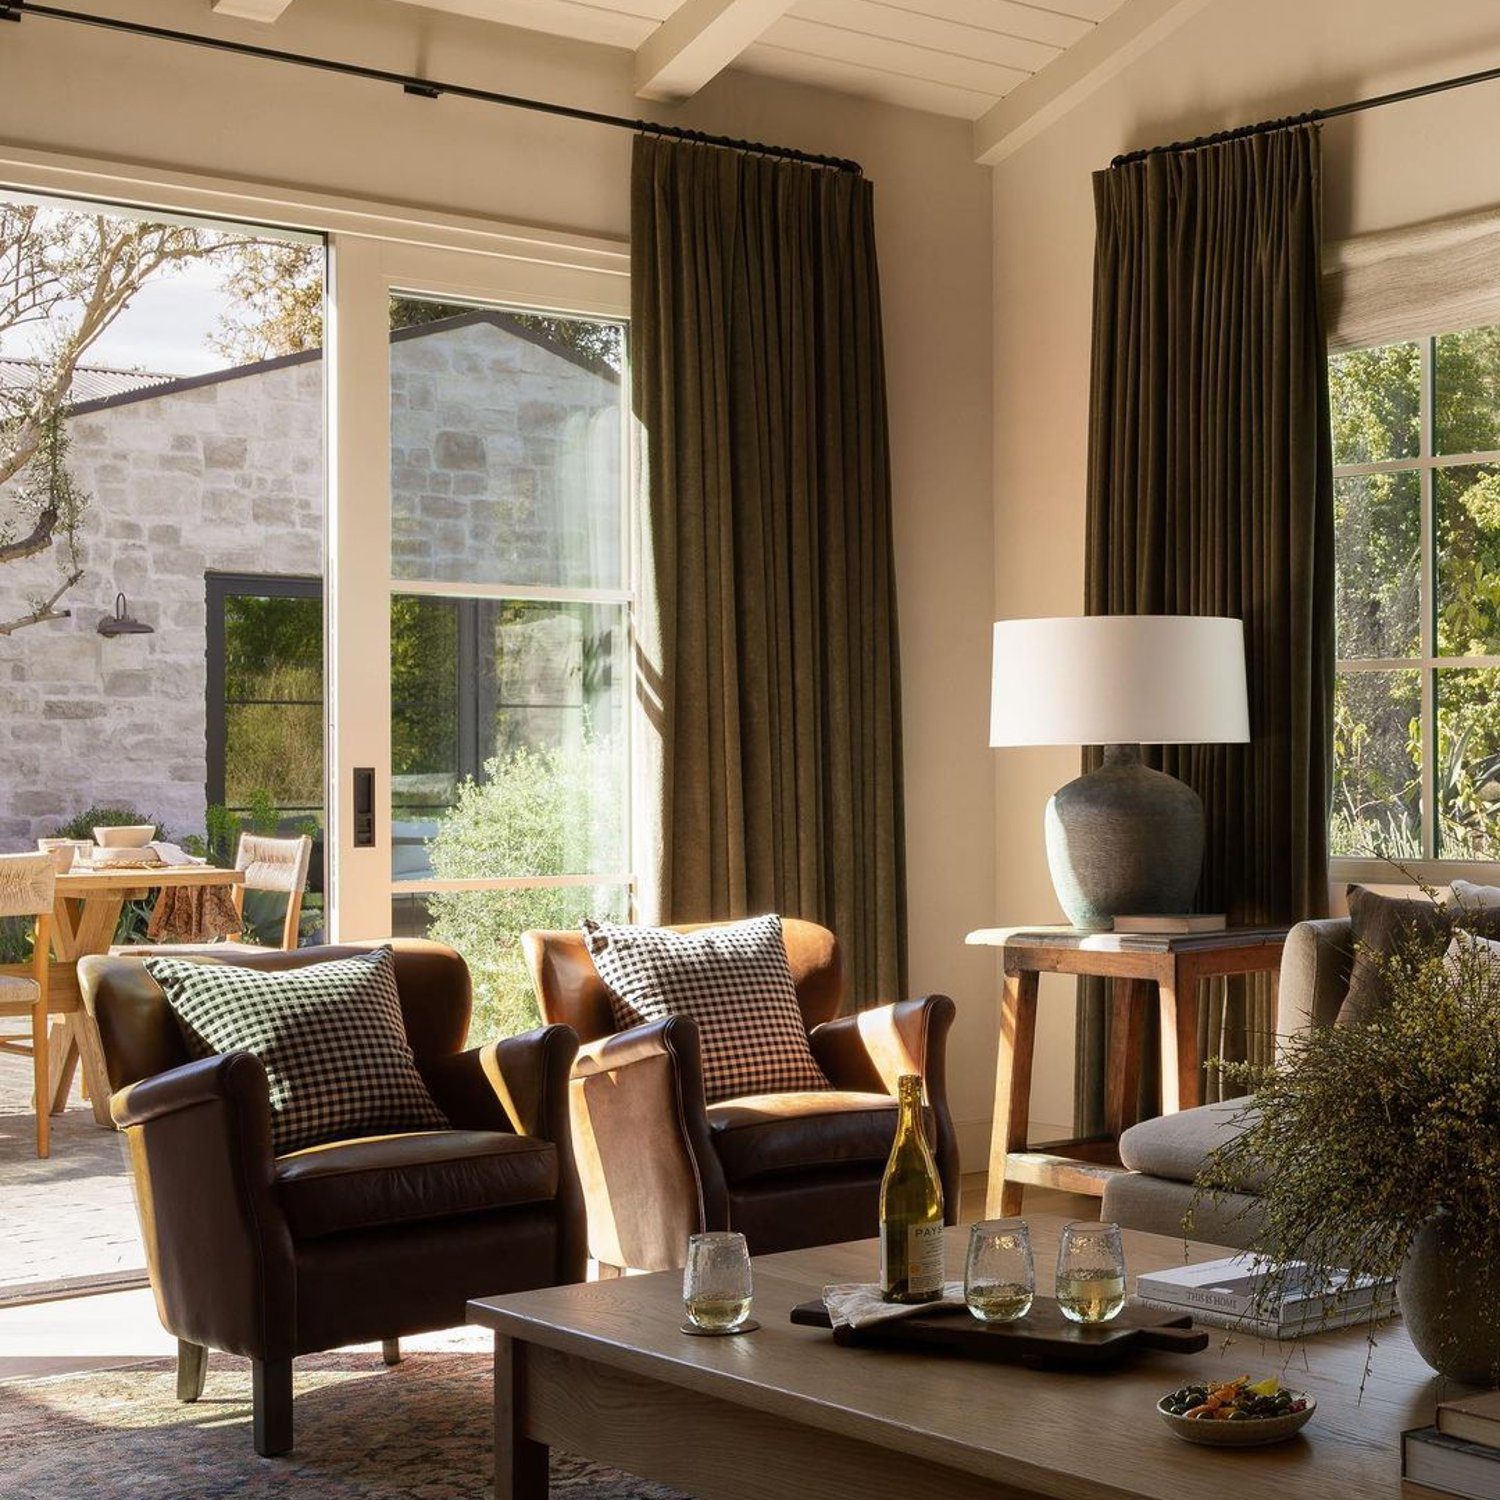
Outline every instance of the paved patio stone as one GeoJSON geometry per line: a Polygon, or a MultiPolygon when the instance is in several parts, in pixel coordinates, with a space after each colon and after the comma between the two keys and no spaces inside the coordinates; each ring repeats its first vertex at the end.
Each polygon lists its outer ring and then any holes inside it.
{"type": "Polygon", "coordinates": [[[30,1111],[31,1067],[27,1059],[0,1055],[0,1259],[0,1303],[19,1300],[64,1282],[73,1290],[89,1280],[115,1285],[145,1284],[145,1262],[123,1150],[123,1137],[97,1126],[75,1087],[68,1110],[53,1119],[50,1157],[40,1161],[35,1155],[34,1118],[30,1111]]]}

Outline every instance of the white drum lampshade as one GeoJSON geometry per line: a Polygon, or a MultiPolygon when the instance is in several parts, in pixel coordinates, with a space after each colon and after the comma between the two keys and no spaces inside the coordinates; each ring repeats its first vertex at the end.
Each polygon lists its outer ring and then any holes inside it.
{"type": "Polygon", "coordinates": [[[1202,801],[1183,782],[1140,765],[1140,744],[1241,743],[1250,741],[1242,621],[1218,617],[1123,615],[1009,620],[994,624],[990,743],[996,747],[1039,745],[1106,746],[1104,766],[1063,786],[1048,802],[1046,821],[1048,858],[1058,898],[1074,926],[1107,929],[1117,915],[1178,915],[1188,912],[1199,878],[1204,841],[1202,801]]]}

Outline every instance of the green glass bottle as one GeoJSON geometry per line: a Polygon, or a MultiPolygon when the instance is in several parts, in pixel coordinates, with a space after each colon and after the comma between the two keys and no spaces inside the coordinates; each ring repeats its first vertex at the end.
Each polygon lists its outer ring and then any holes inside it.
{"type": "Polygon", "coordinates": [[[944,1282],[944,1230],[942,1185],[926,1137],[922,1112],[922,1079],[916,1075],[903,1075],[899,1081],[899,1117],[893,1147],[882,1182],[880,1200],[881,1284],[884,1301],[915,1304],[940,1298],[944,1282]]]}

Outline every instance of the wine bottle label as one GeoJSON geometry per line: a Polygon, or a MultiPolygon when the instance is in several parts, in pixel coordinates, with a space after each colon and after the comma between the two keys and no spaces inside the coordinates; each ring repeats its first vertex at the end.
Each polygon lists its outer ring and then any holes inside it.
{"type": "Polygon", "coordinates": [[[909,1293],[916,1295],[942,1292],[944,1278],[944,1225],[939,1222],[934,1224],[914,1225],[909,1227],[907,1253],[909,1293]]]}

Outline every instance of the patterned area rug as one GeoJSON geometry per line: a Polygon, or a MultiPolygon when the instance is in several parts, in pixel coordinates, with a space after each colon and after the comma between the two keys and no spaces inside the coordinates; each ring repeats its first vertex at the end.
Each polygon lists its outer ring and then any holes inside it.
{"type": "MultiPolygon", "coordinates": [[[[342,1351],[300,1359],[295,1364],[296,1448],[287,1458],[260,1460],[251,1447],[249,1362],[212,1354],[204,1397],[193,1405],[176,1402],[174,1365],[160,1360],[88,1374],[0,1384],[0,1424],[6,1454],[0,1488],[7,1500],[59,1500],[76,1495],[98,1500],[188,1500],[346,1500],[477,1500],[492,1493],[491,1361],[487,1353],[418,1350],[387,1369],[376,1352],[342,1351]]],[[[687,1500],[680,1493],[567,1455],[552,1454],[552,1494],[562,1500],[687,1500]]]]}

